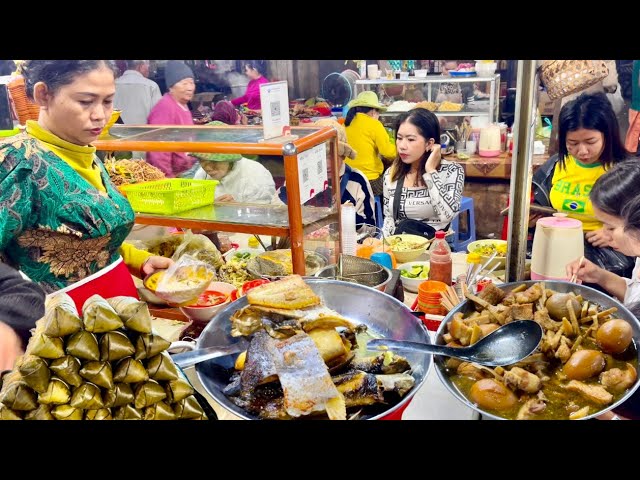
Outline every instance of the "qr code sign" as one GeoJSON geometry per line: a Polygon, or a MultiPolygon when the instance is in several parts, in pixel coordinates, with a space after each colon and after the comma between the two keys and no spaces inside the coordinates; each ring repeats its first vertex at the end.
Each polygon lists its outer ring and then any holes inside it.
{"type": "Polygon", "coordinates": [[[279,101],[275,101],[270,103],[270,109],[271,115],[272,117],[276,117],[280,116],[281,112],[280,102],[279,101]]]}
{"type": "Polygon", "coordinates": [[[303,183],[307,183],[309,180],[309,170],[308,168],[304,168],[302,171],[303,183]]]}

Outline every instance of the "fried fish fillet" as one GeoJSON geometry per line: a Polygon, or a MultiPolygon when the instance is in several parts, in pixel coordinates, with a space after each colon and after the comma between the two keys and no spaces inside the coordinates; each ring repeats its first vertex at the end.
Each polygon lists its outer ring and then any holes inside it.
{"type": "Polygon", "coordinates": [[[247,293],[247,298],[250,305],[258,305],[272,308],[292,310],[320,304],[320,299],[307,284],[303,281],[301,276],[297,275],[292,275],[283,279],[256,287],[247,293]]]}

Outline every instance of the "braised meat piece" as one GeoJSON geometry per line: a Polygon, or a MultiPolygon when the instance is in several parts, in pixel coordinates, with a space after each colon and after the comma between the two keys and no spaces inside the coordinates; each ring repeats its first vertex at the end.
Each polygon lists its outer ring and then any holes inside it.
{"type": "Polygon", "coordinates": [[[488,303],[492,305],[498,305],[506,297],[506,293],[492,283],[486,285],[483,289],[478,295],[478,297],[484,300],[488,303]]]}
{"type": "Polygon", "coordinates": [[[482,371],[478,367],[473,364],[469,362],[462,362],[457,369],[457,374],[465,376],[474,379],[479,380],[485,377],[482,371]]]}
{"type": "Polygon", "coordinates": [[[505,384],[513,389],[519,389],[529,393],[535,393],[539,391],[541,387],[541,383],[539,377],[519,367],[513,367],[503,375],[505,384]]]}
{"type": "Polygon", "coordinates": [[[576,380],[571,380],[566,387],[568,390],[577,392],[589,400],[600,405],[609,405],[613,400],[613,395],[607,391],[604,387],[596,385],[589,385],[576,380]]]}
{"type": "Polygon", "coordinates": [[[526,304],[519,304],[511,306],[511,317],[515,320],[534,320],[533,303],[528,303],[526,304]]]}
{"type": "Polygon", "coordinates": [[[624,370],[617,368],[613,368],[600,374],[600,383],[610,391],[617,392],[621,392],[633,385],[637,377],[637,373],[635,369],[631,364],[627,363],[628,368],[624,370]]]}
{"type": "Polygon", "coordinates": [[[536,283],[523,292],[518,292],[515,296],[515,303],[521,304],[532,303],[536,301],[542,296],[543,292],[542,287],[540,283],[536,283]]]}
{"type": "Polygon", "coordinates": [[[546,409],[546,403],[538,398],[532,398],[527,401],[519,410],[516,418],[518,420],[525,420],[534,419],[535,417],[546,409]]]}

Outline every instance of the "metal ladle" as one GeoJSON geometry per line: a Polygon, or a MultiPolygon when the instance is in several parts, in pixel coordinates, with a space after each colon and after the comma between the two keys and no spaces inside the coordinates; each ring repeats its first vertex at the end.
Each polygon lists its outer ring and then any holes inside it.
{"type": "Polygon", "coordinates": [[[486,366],[501,366],[514,364],[528,356],[536,350],[542,338],[543,332],[539,324],[530,320],[517,320],[504,325],[472,345],[468,347],[452,347],[414,342],[383,339],[373,339],[368,342],[367,348],[371,349],[375,348],[380,349],[386,347],[395,351],[414,351],[449,356],[486,366]]]}

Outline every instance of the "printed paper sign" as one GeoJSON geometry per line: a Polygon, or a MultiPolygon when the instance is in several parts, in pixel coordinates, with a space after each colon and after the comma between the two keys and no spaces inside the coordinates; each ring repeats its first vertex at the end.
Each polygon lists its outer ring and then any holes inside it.
{"type": "Polygon", "coordinates": [[[327,166],[327,149],[325,143],[322,143],[303,152],[298,155],[298,167],[301,203],[303,204],[327,188],[328,183],[327,166]]]}
{"type": "Polygon", "coordinates": [[[289,111],[288,86],[287,81],[281,81],[277,82],[273,82],[260,85],[261,104],[264,140],[285,135],[290,129],[289,124],[290,120],[289,111]]]}

